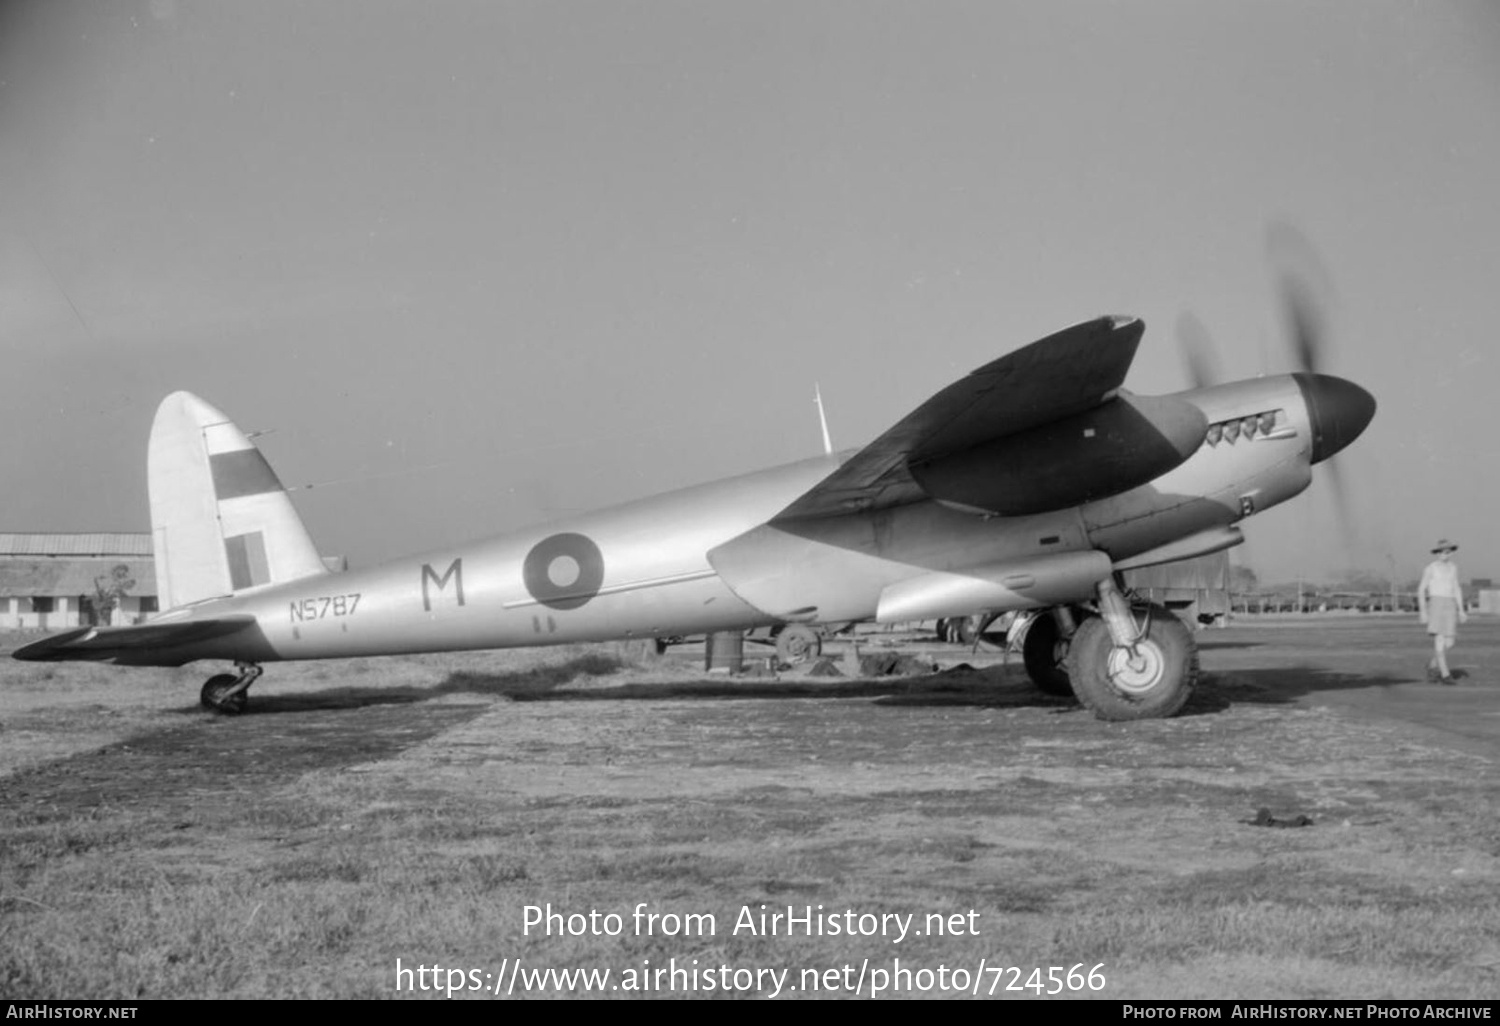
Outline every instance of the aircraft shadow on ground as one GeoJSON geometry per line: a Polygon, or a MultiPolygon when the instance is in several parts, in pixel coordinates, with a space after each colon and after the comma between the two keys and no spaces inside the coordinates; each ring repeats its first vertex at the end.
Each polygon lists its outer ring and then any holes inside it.
{"type": "Polygon", "coordinates": [[[1410,679],[1386,674],[1373,675],[1342,672],[1311,666],[1297,666],[1263,669],[1243,669],[1205,674],[1188,706],[1188,713],[1221,711],[1237,704],[1289,704],[1316,693],[1364,689],[1410,683],[1410,679]]]}
{"type": "MultiPolygon", "coordinates": [[[[321,711],[353,710],[390,705],[407,705],[423,702],[436,696],[437,690],[405,687],[382,688],[334,685],[323,691],[294,693],[276,693],[274,684],[264,690],[253,690],[247,706],[236,718],[290,713],[303,713],[321,711]]],[[[199,703],[177,707],[174,712],[184,715],[198,715],[208,712],[199,703]]]]}
{"type": "Polygon", "coordinates": [[[1260,647],[1265,643],[1259,641],[1239,640],[1198,640],[1196,646],[1200,650],[1219,650],[1246,649],[1260,647]]]}
{"type": "MultiPolygon", "coordinates": [[[[527,675],[456,673],[432,690],[436,693],[468,693],[503,695],[519,701],[600,702],[673,699],[708,700],[873,699],[876,704],[899,706],[1043,707],[1061,712],[1082,710],[1074,698],[1050,696],[1035,688],[1018,665],[977,670],[958,668],[924,674],[869,678],[794,678],[712,677],[600,685],[592,688],[559,690],[571,677],[542,685],[527,675]]],[[[1205,674],[1183,714],[1202,715],[1225,711],[1236,704],[1287,704],[1317,692],[1388,686],[1405,682],[1391,675],[1361,675],[1303,666],[1205,674]]]]}
{"type": "MultiPolygon", "coordinates": [[[[326,690],[279,694],[270,689],[254,695],[243,716],[346,710],[417,703],[448,696],[502,697],[517,701],[598,702],[681,700],[717,701],[858,699],[890,706],[1038,707],[1067,713],[1081,708],[1073,698],[1049,696],[1033,686],[1018,665],[977,669],[962,666],[932,673],[875,677],[796,677],[709,676],[613,683],[606,678],[628,665],[611,656],[591,654],[530,670],[493,673],[454,671],[436,685],[383,687],[333,684],[326,690]],[[587,687],[564,687],[592,677],[597,682],[587,687]]],[[[1245,669],[1205,674],[1181,715],[1193,716],[1222,712],[1237,704],[1288,704],[1313,693],[1395,685],[1407,682],[1394,676],[1350,674],[1309,666],[1264,669],[1245,669]]],[[[200,713],[200,706],[182,706],[181,713],[200,713]]]]}
{"type": "MultiPolygon", "coordinates": [[[[621,660],[605,654],[586,654],[563,662],[521,671],[479,675],[469,671],[452,672],[443,681],[431,686],[395,686],[385,687],[332,683],[324,690],[294,693],[276,693],[273,682],[265,691],[252,691],[252,697],[243,715],[262,715],[326,710],[355,709],[375,706],[412,704],[450,695],[470,694],[519,698],[549,692],[582,676],[611,674],[626,666],[621,660]]],[[[202,712],[201,705],[183,706],[180,713],[202,712]]]]}
{"type": "MultiPolygon", "coordinates": [[[[651,680],[649,669],[640,672],[649,679],[623,683],[610,682],[607,677],[628,665],[607,655],[585,655],[565,662],[524,671],[489,673],[456,670],[435,685],[380,687],[336,684],[322,691],[277,694],[273,688],[254,694],[243,716],[346,710],[416,703],[447,696],[505,697],[515,701],[594,702],[682,700],[724,701],[735,700],[862,699],[885,705],[929,706],[944,705],[983,707],[1006,706],[1077,707],[1073,700],[1045,695],[1035,688],[1017,667],[981,669],[961,668],[929,673],[858,678],[793,676],[769,677],[715,675],[651,680]],[[564,687],[593,677],[596,681],[589,687],[564,687]]],[[[182,706],[183,714],[202,712],[201,706],[182,706]]]]}
{"type": "Polygon", "coordinates": [[[618,684],[601,681],[594,687],[561,689],[561,685],[572,682],[575,676],[558,673],[559,680],[540,683],[530,674],[498,674],[454,673],[434,690],[439,692],[502,695],[520,701],[595,702],[675,700],[795,700],[862,699],[884,705],[1053,706],[1069,707],[1076,703],[1043,694],[1034,687],[1018,667],[977,669],[963,665],[935,672],[849,677],[811,677],[804,672],[776,677],[709,675],[694,678],[645,680],[618,684]]]}

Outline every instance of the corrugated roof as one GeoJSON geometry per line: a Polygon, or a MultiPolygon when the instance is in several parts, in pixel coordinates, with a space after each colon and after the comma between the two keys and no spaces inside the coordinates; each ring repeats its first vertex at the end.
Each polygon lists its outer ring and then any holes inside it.
{"type": "Polygon", "coordinates": [[[119,533],[0,533],[0,555],[25,556],[115,556],[152,557],[152,536],[148,533],[119,533]]]}
{"type": "Polygon", "coordinates": [[[116,566],[126,565],[135,584],[127,590],[127,594],[136,596],[157,594],[153,560],[146,558],[55,558],[32,560],[0,557],[0,598],[16,597],[93,595],[96,587],[96,578],[109,578],[116,566]]]}

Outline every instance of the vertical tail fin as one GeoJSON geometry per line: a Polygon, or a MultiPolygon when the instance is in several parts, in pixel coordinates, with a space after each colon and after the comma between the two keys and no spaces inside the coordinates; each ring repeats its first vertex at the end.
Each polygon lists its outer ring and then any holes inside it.
{"type": "Polygon", "coordinates": [[[168,609],[248,589],[328,572],[278,478],[257,448],[221,411],[189,392],[175,392],[162,401],[154,419],[148,450],[148,481],[156,570],[161,608],[168,609]]]}

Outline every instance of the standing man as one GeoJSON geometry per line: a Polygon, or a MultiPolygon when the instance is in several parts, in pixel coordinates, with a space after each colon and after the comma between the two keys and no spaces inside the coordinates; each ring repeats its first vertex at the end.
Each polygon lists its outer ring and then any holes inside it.
{"type": "Polygon", "coordinates": [[[1443,538],[1431,551],[1437,557],[1424,569],[1417,591],[1420,621],[1425,625],[1434,642],[1434,656],[1428,666],[1428,678],[1450,686],[1456,683],[1446,661],[1446,652],[1455,643],[1457,624],[1468,620],[1464,604],[1458,569],[1451,559],[1458,546],[1443,538]]]}

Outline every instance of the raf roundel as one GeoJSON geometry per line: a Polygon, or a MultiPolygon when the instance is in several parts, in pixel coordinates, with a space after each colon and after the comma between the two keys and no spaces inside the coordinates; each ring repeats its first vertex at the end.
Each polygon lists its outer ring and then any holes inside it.
{"type": "Polygon", "coordinates": [[[552,609],[567,610],[579,608],[597,595],[604,578],[604,563],[601,551],[591,539],[579,533],[561,533],[548,537],[533,547],[524,561],[523,578],[527,590],[538,602],[552,609]]]}

